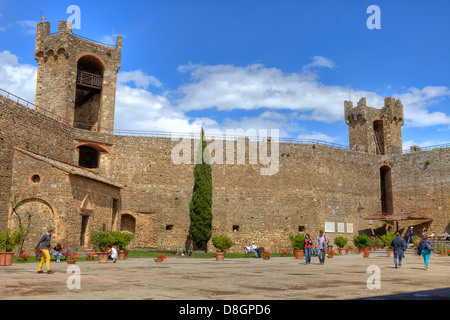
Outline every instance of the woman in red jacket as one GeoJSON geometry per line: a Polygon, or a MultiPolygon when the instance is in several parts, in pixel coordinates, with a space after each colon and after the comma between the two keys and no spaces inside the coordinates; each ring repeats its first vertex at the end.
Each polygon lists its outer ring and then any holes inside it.
{"type": "Polygon", "coordinates": [[[304,247],[305,257],[305,264],[310,264],[311,262],[311,255],[312,241],[309,234],[306,234],[305,237],[304,247]]]}

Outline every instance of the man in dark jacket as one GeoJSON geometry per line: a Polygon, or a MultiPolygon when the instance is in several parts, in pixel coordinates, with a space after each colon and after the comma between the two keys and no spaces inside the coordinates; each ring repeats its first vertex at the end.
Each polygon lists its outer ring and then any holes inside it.
{"type": "Polygon", "coordinates": [[[393,239],[390,245],[394,250],[394,260],[395,268],[400,267],[401,267],[402,263],[402,260],[404,252],[404,241],[400,236],[399,232],[396,232],[396,238],[393,239]],[[398,264],[397,262],[398,260],[398,264]]]}
{"type": "Polygon", "coordinates": [[[55,229],[51,228],[50,227],[47,231],[38,242],[35,248],[37,249],[40,245],[40,248],[42,252],[42,258],[38,268],[38,273],[44,273],[42,269],[44,262],[46,262],[47,272],[48,274],[52,274],[53,272],[50,268],[50,257],[49,250],[51,250],[51,236],[55,229]]]}

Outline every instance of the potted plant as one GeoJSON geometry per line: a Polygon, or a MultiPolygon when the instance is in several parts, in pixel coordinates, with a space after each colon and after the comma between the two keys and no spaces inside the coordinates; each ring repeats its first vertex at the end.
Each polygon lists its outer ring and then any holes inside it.
{"type": "Polygon", "coordinates": [[[354,247],[352,245],[348,245],[346,249],[346,253],[348,254],[351,253],[349,254],[353,253],[354,247]]]}
{"type": "Polygon", "coordinates": [[[153,260],[156,262],[161,262],[165,260],[166,258],[167,260],[167,257],[161,254],[162,255],[157,255],[157,257],[153,260]]]}
{"type": "Polygon", "coordinates": [[[381,248],[383,245],[384,244],[382,239],[379,237],[377,237],[375,242],[376,244],[377,249],[381,249],[381,248]]]}
{"type": "Polygon", "coordinates": [[[28,258],[30,258],[30,256],[22,252],[19,257],[18,259],[17,257],[17,261],[27,261],[28,258]]]}
{"type": "Polygon", "coordinates": [[[357,236],[356,235],[353,241],[354,244],[357,248],[358,246],[359,253],[363,253],[364,252],[366,247],[370,246],[370,240],[368,235],[364,234],[361,234],[357,236]]]}
{"type": "Polygon", "coordinates": [[[393,257],[393,249],[391,245],[392,241],[396,236],[394,233],[389,233],[391,234],[386,234],[381,236],[381,240],[382,239],[387,252],[389,257],[393,257]]]}
{"type": "Polygon", "coordinates": [[[281,255],[282,257],[286,257],[288,255],[288,251],[284,250],[282,252],[281,250],[281,255]]]}
{"type": "Polygon", "coordinates": [[[364,259],[365,258],[369,258],[370,251],[364,251],[363,254],[364,259]]]}
{"type": "Polygon", "coordinates": [[[68,255],[66,260],[68,264],[75,264],[78,258],[78,255],[76,254],[70,254],[68,255]]]}
{"type": "Polygon", "coordinates": [[[338,236],[334,239],[334,243],[338,248],[340,256],[341,255],[346,255],[346,251],[345,247],[348,242],[348,239],[342,236],[338,236]]]}
{"type": "Polygon", "coordinates": [[[91,252],[87,254],[86,260],[94,260],[95,258],[95,256],[93,252],[91,252]]]}
{"type": "Polygon", "coordinates": [[[296,259],[302,259],[304,254],[303,247],[304,249],[305,235],[298,233],[298,234],[294,236],[292,235],[289,236],[290,241],[291,240],[294,251],[294,255],[296,259]]]}
{"type": "Polygon", "coordinates": [[[113,231],[112,234],[114,240],[112,245],[118,247],[118,255],[120,260],[124,260],[128,258],[128,254],[130,252],[126,249],[132,239],[136,236],[132,233],[125,231],[122,232],[118,231],[113,231]]]}
{"type": "Polygon", "coordinates": [[[369,238],[370,245],[369,246],[369,250],[371,251],[375,251],[375,248],[377,244],[377,238],[373,236],[369,238]]]}
{"type": "Polygon", "coordinates": [[[267,252],[267,250],[264,254],[263,259],[265,260],[269,260],[270,258],[270,252],[267,252]]]}
{"type": "Polygon", "coordinates": [[[216,260],[219,261],[223,261],[224,259],[225,253],[227,249],[231,248],[234,244],[231,239],[225,236],[217,236],[212,239],[213,244],[216,249],[216,260]]]}
{"type": "Polygon", "coordinates": [[[91,243],[97,250],[97,254],[99,258],[99,263],[107,263],[108,259],[108,253],[106,252],[105,251],[110,244],[111,246],[114,242],[114,238],[111,232],[109,231],[98,231],[94,232],[91,232],[90,239],[91,239],[91,243]]]}
{"type": "Polygon", "coordinates": [[[335,253],[335,251],[333,250],[329,250],[325,252],[327,253],[326,254],[328,258],[333,258],[333,257],[335,253]]]}
{"type": "Polygon", "coordinates": [[[447,250],[447,255],[450,256],[450,250],[447,250]]]}
{"type": "Polygon", "coordinates": [[[0,266],[11,266],[15,252],[13,252],[14,248],[19,245],[22,241],[24,236],[24,228],[20,226],[19,230],[16,230],[11,236],[11,230],[7,228],[8,230],[0,232],[0,250],[7,250],[0,253],[0,266]]]}
{"type": "Polygon", "coordinates": [[[443,257],[448,256],[447,252],[446,251],[445,245],[443,244],[438,244],[435,249],[435,252],[439,255],[437,256],[443,257]]]}

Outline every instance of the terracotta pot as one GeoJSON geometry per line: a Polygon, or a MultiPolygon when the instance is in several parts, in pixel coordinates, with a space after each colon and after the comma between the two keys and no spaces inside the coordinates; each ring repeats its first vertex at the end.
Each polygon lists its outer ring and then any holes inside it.
{"type": "Polygon", "coordinates": [[[161,262],[164,260],[160,258],[155,258],[154,261],[157,262],[161,262]]]}
{"type": "Polygon", "coordinates": [[[365,247],[358,247],[359,254],[364,253],[365,249],[365,247]]]}
{"type": "Polygon", "coordinates": [[[5,252],[0,252],[0,266],[8,266],[12,265],[13,258],[15,254],[14,252],[7,252],[6,255],[6,263],[5,260],[5,252]]]}
{"type": "Polygon", "coordinates": [[[119,260],[124,260],[128,259],[128,256],[129,250],[119,250],[118,252],[118,256],[119,260]]]}
{"type": "Polygon", "coordinates": [[[339,254],[342,255],[346,255],[347,251],[347,250],[343,248],[339,248],[338,251],[339,249],[339,254]]]}
{"type": "Polygon", "coordinates": [[[76,262],[76,260],[67,260],[67,263],[70,264],[75,264],[76,262]]]}
{"type": "Polygon", "coordinates": [[[333,255],[327,255],[328,258],[333,258],[333,255]]]}
{"type": "Polygon", "coordinates": [[[302,250],[294,250],[294,253],[295,259],[303,259],[304,253],[304,251],[302,250]]]}
{"type": "Polygon", "coordinates": [[[438,256],[443,257],[445,257],[449,255],[445,252],[441,253],[438,253],[438,256]]]}
{"type": "Polygon", "coordinates": [[[271,258],[269,257],[264,256],[263,259],[265,260],[269,260],[271,258]]]}
{"type": "Polygon", "coordinates": [[[381,249],[381,245],[377,245],[377,249],[381,249]]]}
{"type": "Polygon", "coordinates": [[[370,247],[370,251],[375,251],[375,247],[370,247]]]}
{"type": "Polygon", "coordinates": [[[364,259],[365,258],[369,258],[369,254],[363,254],[364,259]]]}
{"type": "Polygon", "coordinates": [[[224,261],[225,253],[225,251],[221,251],[217,250],[216,253],[216,261],[224,261]]]}
{"type": "Polygon", "coordinates": [[[386,250],[388,255],[388,257],[393,257],[394,255],[394,250],[392,249],[387,248],[386,250]]]}
{"type": "Polygon", "coordinates": [[[109,254],[105,252],[97,252],[98,257],[99,261],[99,263],[107,263],[109,254]]]}

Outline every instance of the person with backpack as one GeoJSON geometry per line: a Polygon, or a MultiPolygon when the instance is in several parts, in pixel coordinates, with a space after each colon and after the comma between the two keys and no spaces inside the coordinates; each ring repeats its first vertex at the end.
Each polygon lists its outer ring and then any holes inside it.
{"type": "Polygon", "coordinates": [[[305,264],[310,264],[311,262],[311,255],[312,245],[312,241],[309,234],[307,233],[305,236],[304,250],[305,254],[305,264]]]}
{"type": "Polygon", "coordinates": [[[434,249],[431,243],[426,235],[422,235],[422,238],[418,245],[417,250],[418,255],[422,255],[424,260],[425,268],[425,270],[428,270],[429,257],[430,257],[432,249],[433,251],[434,249]]]}
{"type": "Polygon", "coordinates": [[[401,267],[402,263],[402,259],[404,254],[404,248],[406,243],[404,241],[400,236],[400,232],[396,232],[396,238],[393,239],[390,245],[394,250],[394,260],[395,268],[401,267]]]}

